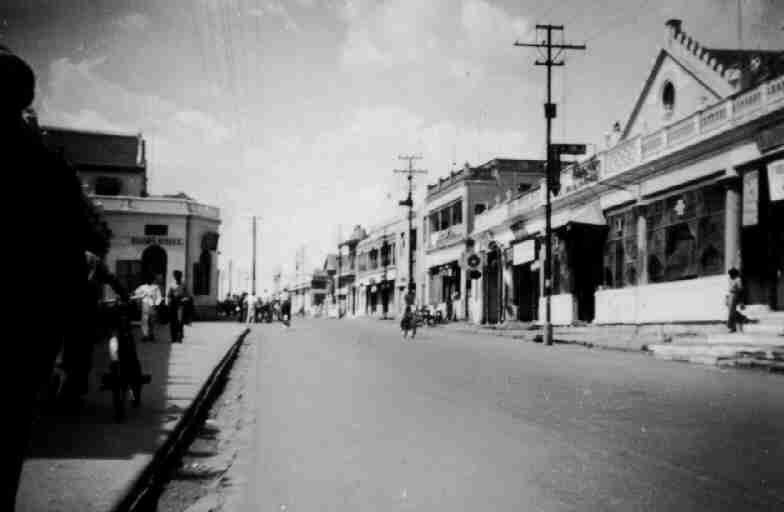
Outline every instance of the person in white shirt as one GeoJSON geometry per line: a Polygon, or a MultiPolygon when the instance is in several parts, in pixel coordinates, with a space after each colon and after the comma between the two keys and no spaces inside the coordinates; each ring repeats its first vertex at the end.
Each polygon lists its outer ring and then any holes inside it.
{"type": "Polygon", "coordinates": [[[246,297],[247,312],[246,323],[248,324],[255,323],[256,312],[257,296],[252,293],[246,297]]]}
{"type": "Polygon", "coordinates": [[[163,301],[161,290],[152,277],[148,277],[145,283],[141,285],[134,291],[133,298],[140,300],[141,306],[141,321],[142,341],[154,341],[154,324],[156,307],[160,305],[163,301]]]}

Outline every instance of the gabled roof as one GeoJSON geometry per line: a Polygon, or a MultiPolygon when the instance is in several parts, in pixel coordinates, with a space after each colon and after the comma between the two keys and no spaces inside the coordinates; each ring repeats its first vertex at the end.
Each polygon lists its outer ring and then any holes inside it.
{"type": "Polygon", "coordinates": [[[626,139],[643,105],[665,59],[669,57],[718,100],[725,98],[739,91],[755,86],[764,81],[784,74],[784,51],[711,49],[703,46],[684,31],[680,20],[670,20],[666,23],[667,29],[667,37],[664,46],[658,51],[652,67],[627,121],[623,128],[621,139],[626,139]]]}
{"type": "Polygon", "coordinates": [[[144,142],[140,134],[119,134],[78,130],[68,128],[44,126],[41,131],[45,145],[51,150],[62,155],[70,164],[76,167],[87,166],[114,167],[126,169],[145,167],[144,142]]]}

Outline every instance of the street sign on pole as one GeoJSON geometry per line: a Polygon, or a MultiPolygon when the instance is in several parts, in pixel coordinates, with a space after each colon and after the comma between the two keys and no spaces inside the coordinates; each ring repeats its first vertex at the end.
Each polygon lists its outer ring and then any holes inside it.
{"type": "Polygon", "coordinates": [[[551,146],[551,150],[554,154],[569,155],[582,155],[586,154],[587,150],[586,144],[566,144],[552,143],[551,146]]]}

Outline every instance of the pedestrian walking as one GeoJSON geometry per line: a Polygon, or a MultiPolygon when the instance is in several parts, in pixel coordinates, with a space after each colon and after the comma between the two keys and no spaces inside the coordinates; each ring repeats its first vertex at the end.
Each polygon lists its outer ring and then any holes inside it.
{"type": "Polygon", "coordinates": [[[743,309],[743,294],[744,290],[740,273],[737,269],[733,267],[728,272],[729,279],[728,292],[726,299],[726,304],[728,308],[728,313],[727,326],[730,332],[736,332],[739,327],[742,331],[742,325],[747,318],[737,309],[743,309]]]}
{"type": "Polygon", "coordinates": [[[407,338],[408,332],[411,331],[411,338],[413,339],[416,334],[417,322],[415,308],[415,291],[410,287],[404,298],[405,302],[405,307],[403,317],[401,321],[401,328],[403,332],[403,339],[407,338]]]}
{"type": "Polygon", "coordinates": [[[186,303],[190,298],[181,271],[175,270],[173,273],[174,282],[170,286],[167,293],[168,307],[169,305],[171,342],[174,343],[182,343],[184,338],[184,318],[186,303]]]}
{"type": "Polygon", "coordinates": [[[140,301],[141,311],[141,321],[142,341],[155,341],[154,330],[154,326],[156,322],[156,309],[163,301],[162,292],[152,276],[147,276],[146,282],[138,287],[134,292],[133,298],[140,301]]]}
{"type": "Polygon", "coordinates": [[[281,307],[280,317],[281,321],[289,328],[291,324],[291,296],[287,288],[285,288],[281,294],[280,299],[280,309],[281,307]]]}
{"type": "Polygon", "coordinates": [[[245,300],[246,320],[246,324],[255,323],[256,319],[256,305],[258,301],[257,296],[253,293],[248,294],[245,300]]]}

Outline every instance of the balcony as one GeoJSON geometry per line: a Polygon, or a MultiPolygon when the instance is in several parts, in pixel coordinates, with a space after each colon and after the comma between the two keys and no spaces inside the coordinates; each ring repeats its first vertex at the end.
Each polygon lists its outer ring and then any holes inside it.
{"type": "Polygon", "coordinates": [[[433,250],[450,245],[465,238],[466,234],[466,226],[464,222],[450,227],[446,229],[431,233],[426,248],[428,250],[433,250]]]}

